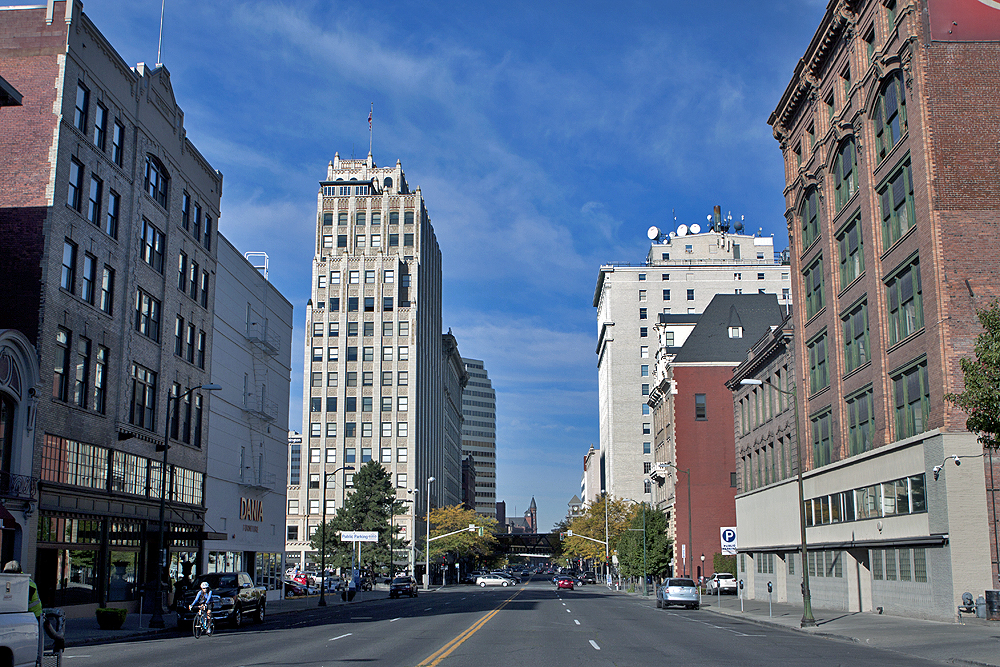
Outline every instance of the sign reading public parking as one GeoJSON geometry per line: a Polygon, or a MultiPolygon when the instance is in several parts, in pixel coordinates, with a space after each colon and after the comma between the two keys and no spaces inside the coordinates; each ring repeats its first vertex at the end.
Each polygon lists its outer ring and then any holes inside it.
{"type": "Polygon", "coordinates": [[[737,552],[737,532],[735,527],[720,527],[721,545],[721,553],[724,555],[735,555],[737,552]]]}
{"type": "Polygon", "coordinates": [[[364,542],[378,542],[378,531],[340,531],[340,535],[341,541],[364,542]]]}

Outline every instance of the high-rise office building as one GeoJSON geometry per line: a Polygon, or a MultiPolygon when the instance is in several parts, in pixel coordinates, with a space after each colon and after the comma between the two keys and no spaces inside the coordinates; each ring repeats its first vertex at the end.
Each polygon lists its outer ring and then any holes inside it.
{"type": "MultiPolygon", "coordinates": [[[[445,380],[449,358],[443,351],[441,309],[441,253],[419,188],[411,191],[399,162],[390,167],[377,167],[370,153],[365,159],[342,159],[336,154],[318,188],[311,298],[307,305],[304,371],[303,431],[298,470],[289,470],[287,533],[289,561],[306,565],[309,539],[322,521],[324,495],[327,520],[341,506],[352,485],[353,473],[344,466],[358,468],[374,458],[390,472],[400,500],[416,500],[396,519],[403,545],[413,537],[417,519],[425,513],[429,488],[431,507],[460,503],[460,454],[447,455],[445,380]]],[[[401,548],[395,558],[401,563],[405,551],[401,548]]]]}
{"type": "Polygon", "coordinates": [[[462,431],[462,444],[463,456],[471,456],[475,466],[475,511],[486,516],[496,518],[496,395],[482,360],[462,358],[470,379],[463,393],[462,403],[464,420],[462,431]]]}
{"type": "MultiPolygon", "coordinates": [[[[658,322],[665,321],[663,346],[680,348],[715,294],[776,294],[782,307],[790,305],[790,267],[774,251],[773,238],[742,234],[742,223],[733,224],[735,234],[729,232],[730,222],[722,218],[718,209],[706,232],[697,225],[683,226],[665,236],[656,231],[646,261],[642,265],[608,264],[601,266],[592,305],[597,309],[600,446],[603,456],[606,490],[614,497],[651,502],[651,488],[646,471],[654,461],[651,409],[647,402],[654,379],[652,374],[659,344],[655,327],[658,322]]],[[[592,501],[594,489],[587,489],[584,501],[592,501]]]]}

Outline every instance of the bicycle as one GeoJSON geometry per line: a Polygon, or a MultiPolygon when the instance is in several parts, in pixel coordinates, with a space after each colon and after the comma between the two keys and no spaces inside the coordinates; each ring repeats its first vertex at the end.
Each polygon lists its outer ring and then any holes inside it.
{"type": "Polygon", "coordinates": [[[214,619],[207,614],[207,605],[202,604],[192,623],[192,631],[196,640],[203,634],[214,635],[214,619]]]}

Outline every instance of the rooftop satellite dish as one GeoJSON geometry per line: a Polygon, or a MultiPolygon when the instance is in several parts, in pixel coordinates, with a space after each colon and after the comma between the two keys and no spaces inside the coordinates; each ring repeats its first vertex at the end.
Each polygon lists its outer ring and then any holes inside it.
{"type": "Polygon", "coordinates": [[[744,225],[742,221],[737,221],[734,225],[734,229],[736,232],[740,232],[744,229],[744,225]]]}
{"type": "Polygon", "coordinates": [[[681,224],[677,229],[677,235],[682,237],[686,235],[688,233],[688,229],[687,225],[681,224]]]}
{"type": "Polygon", "coordinates": [[[677,236],[677,233],[673,231],[670,231],[668,235],[670,239],[678,237],[677,236]]]}
{"type": "Polygon", "coordinates": [[[647,231],[647,235],[648,239],[653,240],[657,240],[660,234],[660,230],[655,226],[651,226],[647,231]]]}
{"type": "Polygon", "coordinates": [[[700,225],[696,223],[695,223],[690,226],[690,233],[692,234],[696,234],[700,233],[701,229],[700,225]]]}

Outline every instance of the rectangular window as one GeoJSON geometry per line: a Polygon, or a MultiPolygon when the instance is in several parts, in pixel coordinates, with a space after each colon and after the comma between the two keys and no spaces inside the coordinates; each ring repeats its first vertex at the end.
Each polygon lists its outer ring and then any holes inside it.
{"type": "Polygon", "coordinates": [[[203,308],[208,308],[209,284],[209,275],[208,271],[202,271],[201,275],[200,298],[199,302],[203,308]]]}
{"type": "Polygon", "coordinates": [[[884,244],[886,249],[915,225],[914,196],[911,167],[908,160],[894,172],[878,192],[881,206],[882,225],[884,244]]]}
{"type": "Polygon", "coordinates": [[[927,431],[930,403],[927,361],[924,359],[892,377],[895,408],[896,440],[903,439],[927,431]]]}
{"type": "MultiPolygon", "coordinates": [[[[348,238],[346,234],[338,234],[337,237],[337,248],[347,248],[347,240],[348,238]]],[[[329,247],[325,244],[324,242],[324,247],[329,247]]],[[[325,239],[329,237],[324,237],[325,239]]]]}
{"type": "Polygon", "coordinates": [[[821,255],[807,268],[803,272],[806,294],[806,318],[810,318],[820,311],[824,306],[824,286],[823,263],[821,255]]]}
{"type": "Polygon", "coordinates": [[[650,454],[651,452],[651,442],[647,441],[646,441],[644,442],[643,443],[643,454],[650,454]]]}
{"type": "Polygon", "coordinates": [[[390,296],[386,297],[383,297],[383,312],[391,312],[393,309],[394,298],[390,296]]]}
{"type": "Polygon", "coordinates": [[[382,371],[382,379],[381,386],[392,386],[393,380],[392,371],[382,371]]]}
{"type": "Polygon", "coordinates": [[[647,291],[645,290],[639,290],[638,293],[638,298],[639,302],[646,301],[646,295],[647,291]]]}
{"type": "Polygon", "coordinates": [[[95,117],[93,137],[93,141],[96,147],[103,151],[105,151],[107,127],[107,121],[108,113],[106,108],[99,101],[95,107],[95,117]]]}
{"type": "Polygon", "coordinates": [[[178,356],[183,356],[184,338],[186,329],[185,325],[185,321],[183,317],[177,316],[175,320],[175,331],[174,354],[178,356]]]}
{"type": "Polygon", "coordinates": [[[647,337],[648,335],[648,328],[646,327],[640,327],[640,337],[647,337]]]}
{"type": "Polygon", "coordinates": [[[143,219],[141,242],[142,259],[150,266],[159,273],[163,273],[163,264],[165,241],[164,234],[147,220],[143,219]]]}
{"type": "Polygon", "coordinates": [[[849,373],[867,362],[870,357],[869,326],[867,308],[867,302],[864,301],[847,313],[841,316],[844,345],[845,372],[849,373]]]}
{"type": "Polygon", "coordinates": [[[397,411],[404,412],[408,410],[408,396],[398,396],[397,399],[397,411]]]}
{"type": "Polygon", "coordinates": [[[109,355],[109,348],[99,345],[96,358],[94,389],[94,410],[103,415],[106,411],[107,386],[109,355]]]}
{"type": "Polygon", "coordinates": [[[690,301],[695,300],[695,290],[693,289],[687,289],[687,300],[690,301]]]}
{"type": "Polygon", "coordinates": [[[199,331],[197,349],[197,362],[198,367],[204,369],[205,367],[206,343],[206,333],[203,331],[199,331]]]}
{"type": "Polygon", "coordinates": [[[643,383],[641,386],[641,390],[642,396],[644,396],[648,397],[650,392],[649,385],[648,383],[643,383]]]}
{"type": "Polygon", "coordinates": [[[894,272],[886,281],[889,315],[889,339],[890,345],[897,343],[923,327],[922,295],[919,265],[919,259],[914,259],[911,263],[894,272]]]}
{"type": "Polygon", "coordinates": [[[73,403],[79,407],[86,409],[87,405],[87,395],[89,391],[89,374],[91,354],[91,341],[81,336],[77,339],[76,362],[74,372],[73,403]]]}
{"type": "Polygon", "coordinates": [[[384,346],[382,349],[382,361],[392,361],[393,355],[393,348],[390,346],[384,346]]]}
{"type": "Polygon", "coordinates": [[[850,139],[843,143],[836,156],[834,170],[835,206],[838,212],[846,205],[858,190],[858,179],[856,165],[856,158],[854,141],[850,139]]]}
{"type": "Polygon", "coordinates": [[[358,312],[359,302],[358,297],[348,297],[347,312],[358,312]]]}
{"type": "Polygon", "coordinates": [[[649,373],[649,366],[646,364],[644,364],[640,366],[640,376],[643,377],[648,377],[649,373]]]}
{"type": "Polygon", "coordinates": [[[88,221],[99,227],[101,223],[101,206],[103,186],[103,182],[96,175],[92,175],[90,182],[88,204],[86,216],[88,221]]]}
{"type": "Polygon", "coordinates": [[[649,347],[647,346],[640,346],[640,357],[643,358],[648,358],[649,356],[649,347]]]}
{"type": "Polygon", "coordinates": [[[156,404],[156,391],[157,373],[133,362],[132,367],[132,383],[129,422],[138,427],[153,431],[155,427],[154,419],[156,404]]]}
{"type": "MultiPolygon", "coordinates": [[[[397,437],[405,438],[408,434],[408,422],[397,422],[397,437]]],[[[398,451],[397,462],[406,462],[406,449],[402,449],[398,451]]]]}
{"type": "MultiPolygon", "coordinates": [[[[373,433],[372,432],[373,428],[371,422],[362,422],[361,426],[362,428],[362,432],[361,434],[363,438],[371,438],[373,433]]],[[[367,448],[367,458],[365,458],[365,449],[362,449],[363,456],[362,457],[362,462],[366,462],[371,459],[371,449],[367,448]]]]}
{"type": "Polygon", "coordinates": [[[707,420],[706,394],[695,394],[695,420],[707,420]]]}
{"type": "Polygon", "coordinates": [[[95,297],[96,269],[96,258],[89,254],[85,254],[83,263],[82,280],[81,298],[93,306],[95,297]]]}
{"type": "Polygon", "coordinates": [[[105,264],[102,275],[101,294],[101,300],[100,304],[101,310],[111,316],[113,309],[114,283],[115,270],[105,264]]]}
{"type": "Polygon", "coordinates": [[[800,212],[802,235],[802,247],[807,248],[815,241],[819,234],[819,226],[820,222],[818,204],[818,190],[814,188],[808,194],[800,212]]]}
{"type": "Polygon", "coordinates": [[[408,371],[398,371],[397,378],[398,376],[398,386],[404,386],[408,385],[408,371]]]}
{"type": "Polygon", "coordinates": [[[121,167],[123,163],[123,152],[125,128],[117,119],[114,124],[112,138],[112,158],[116,165],[121,167]]]}
{"type": "Polygon", "coordinates": [[[151,155],[147,155],[146,161],[144,187],[144,191],[162,207],[167,209],[167,196],[169,179],[165,168],[160,161],[151,155]]]}
{"type": "Polygon", "coordinates": [[[823,413],[811,419],[812,429],[813,451],[814,457],[813,466],[816,468],[826,465],[832,462],[831,423],[832,413],[828,410],[823,413]]]}
{"type": "Polygon", "coordinates": [[[107,217],[106,216],[104,231],[111,237],[117,239],[118,233],[119,218],[120,212],[120,197],[118,193],[109,189],[107,217]]]}
{"type": "Polygon", "coordinates": [[[837,238],[840,260],[840,289],[845,288],[864,272],[863,243],[860,215],[847,225],[837,238]]]}
{"type": "Polygon", "coordinates": [[[373,397],[369,396],[364,396],[361,398],[362,404],[362,412],[373,412],[373,397]]]}
{"type": "Polygon", "coordinates": [[[87,130],[87,123],[89,104],[89,90],[84,86],[82,82],[78,82],[74,113],[74,127],[85,134],[87,130]]]}
{"type": "Polygon", "coordinates": [[[828,386],[829,382],[827,341],[827,333],[826,330],[807,344],[807,348],[809,364],[810,393],[814,393],[828,386]]]}
{"type": "Polygon", "coordinates": [[[136,296],[136,311],[135,330],[154,341],[159,341],[160,329],[160,302],[142,289],[137,289],[136,296]]]}
{"type": "Polygon", "coordinates": [[[400,321],[398,327],[398,335],[402,337],[409,335],[409,321],[400,321]]]}
{"type": "Polygon", "coordinates": [[[62,401],[67,401],[69,396],[69,379],[71,334],[69,330],[59,326],[56,336],[56,349],[53,379],[53,398],[62,401]]]}
{"type": "Polygon", "coordinates": [[[192,233],[196,240],[201,241],[201,235],[202,213],[202,208],[200,204],[196,203],[194,209],[194,213],[192,223],[192,233]]]}
{"type": "Polygon", "coordinates": [[[84,166],[74,158],[71,158],[67,197],[67,205],[77,211],[81,211],[82,201],[84,166]]]}
{"type": "Polygon", "coordinates": [[[181,250],[178,257],[178,274],[177,285],[179,290],[186,292],[188,276],[188,259],[186,254],[181,250]]]}
{"type": "Polygon", "coordinates": [[[414,233],[404,233],[404,247],[412,247],[414,244],[414,233]]]}
{"type": "Polygon", "coordinates": [[[849,397],[845,401],[847,410],[849,455],[853,456],[871,450],[873,446],[874,419],[873,408],[873,390],[870,385],[863,390],[849,397]]]}

